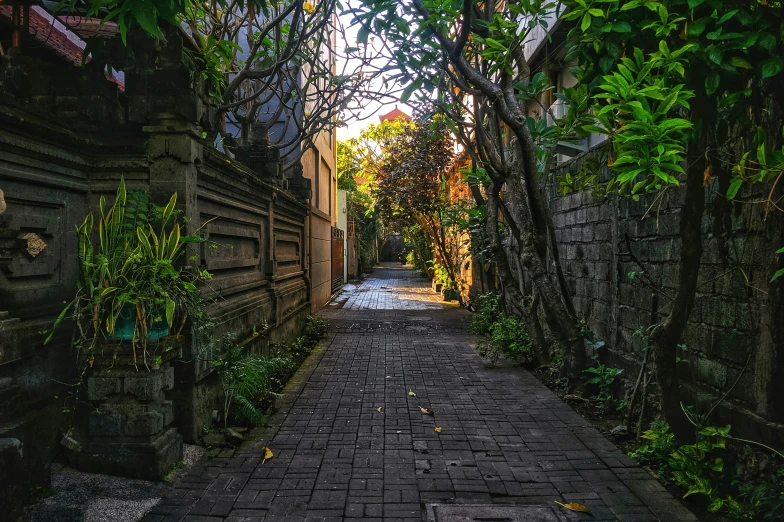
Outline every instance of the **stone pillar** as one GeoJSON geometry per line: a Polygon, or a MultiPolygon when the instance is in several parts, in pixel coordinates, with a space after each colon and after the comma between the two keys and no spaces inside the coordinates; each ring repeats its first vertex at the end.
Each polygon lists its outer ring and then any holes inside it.
{"type": "Polygon", "coordinates": [[[14,522],[21,520],[24,502],[28,497],[30,484],[25,479],[27,474],[24,460],[22,443],[17,438],[0,438],[0,506],[3,506],[3,520],[14,522]]]}
{"type": "Polygon", "coordinates": [[[284,189],[288,189],[288,182],[282,171],[279,150],[270,146],[268,133],[264,123],[252,123],[248,144],[238,147],[235,152],[236,159],[246,165],[263,179],[284,189]]]}
{"type": "Polygon", "coordinates": [[[157,347],[163,349],[163,354],[148,362],[149,370],[140,360],[135,367],[131,354],[96,357],[93,363],[93,374],[87,378],[87,398],[91,406],[87,429],[87,442],[83,443],[73,436],[66,438],[65,444],[72,450],[70,457],[73,465],[80,470],[118,475],[148,480],[159,480],[178,462],[182,460],[182,438],[175,428],[171,427],[174,418],[172,401],[166,399],[164,392],[174,387],[174,371],[168,361],[181,354],[180,350],[160,342],[157,347]]]}

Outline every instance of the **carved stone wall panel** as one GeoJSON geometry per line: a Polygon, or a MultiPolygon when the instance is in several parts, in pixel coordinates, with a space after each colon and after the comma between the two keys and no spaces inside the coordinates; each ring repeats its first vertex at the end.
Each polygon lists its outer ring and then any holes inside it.
{"type": "Polygon", "coordinates": [[[268,236],[268,224],[266,216],[260,209],[247,209],[239,207],[229,200],[203,194],[199,199],[199,211],[200,221],[205,224],[201,232],[208,242],[200,244],[199,261],[213,276],[210,285],[223,299],[237,292],[245,292],[252,288],[267,285],[263,270],[264,262],[269,256],[266,240],[268,236]]]}
{"type": "Polygon", "coordinates": [[[302,222],[275,212],[273,245],[274,251],[272,256],[274,280],[281,280],[303,272],[304,257],[306,249],[305,242],[304,216],[302,222]]]}
{"type": "Polygon", "coordinates": [[[287,320],[293,315],[300,311],[304,308],[309,309],[310,305],[308,298],[308,290],[307,285],[303,279],[293,279],[276,287],[276,299],[277,321],[279,325],[287,320]]]}
{"type": "MultiPolygon", "coordinates": [[[[33,181],[28,183],[6,178],[5,162],[0,159],[0,185],[4,191],[7,208],[3,216],[2,233],[4,246],[0,266],[0,291],[8,304],[3,304],[0,309],[11,311],[13,316],[25,319],[57,314],[73,293],[76,285],[77,263],[75,225],[85,214],[84,194],[54,186],[43,186],[33,181]]],[[[52,182],[55,174],[50,174],[52,182]]]]}

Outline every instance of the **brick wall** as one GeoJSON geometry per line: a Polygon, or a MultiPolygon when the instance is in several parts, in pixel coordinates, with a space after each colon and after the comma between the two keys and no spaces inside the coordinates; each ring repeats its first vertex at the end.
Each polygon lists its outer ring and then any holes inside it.
{"type": "MultiPolygon", "coordinates": [[[[732,424],[735,433],[781,445],[784,441],[784,414],[774,398],[780,396],[784,349],[781,324],[784,317],[780,284],[768,284],[775,267],[775,250],[783,245],[781,213],[771,213],[763,223],[764,207],[741,202],[758,200],[762,194],[748,194],[725,211],[718,181],[706,187],[707,201],[703,226],[704,250],[695,304],[683,341],[688,351],[682,351],[681,376],[689,402],[705,412],[728,391],[728,397],[717,410],[717,422],[732,424]]],[[[661,320],[669,310],[670,299],[676,294],[680,246],[679,219],[683,189],[673,187],[659,194],[641,197],[638,201],[613,195],[599,200],[587,192],[558,197],[555,190],[559,176],[579,172],[586,160],[601,153],[601,149],[595,149],[558,167],[551,190],[551,205],[560,255],[576,308],[597,336],[608,344],[602,359],[606,364],[624,368],[627,378],[636,379],[648,336],[634,333],[661,320]]]]}

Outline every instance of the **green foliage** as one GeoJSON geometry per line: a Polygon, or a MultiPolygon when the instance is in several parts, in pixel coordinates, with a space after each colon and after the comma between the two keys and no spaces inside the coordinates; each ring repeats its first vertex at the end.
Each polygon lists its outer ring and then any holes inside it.
{"type": "MultiPolygon", "coordinates": [[[[755,150],[744,153],[738,164],[732,168],[733,177],[727,190],[726,197],[730,200],[735,199],[743,184],[769,184],[771,187],[764,205],[766,214],[772,210],[782,210],[774,201],[775,197],[774,190],[784,174],[784,145],[778,150],[770,150],[766,131],[761,127],[757,127],[752,144],[755,150]]],[[[771,283],[784,275],[784,267],[775,271],[770,280],[771,283]]],[[[776,250],[776,254],[784,254],[784,247],[776,250]]],[[[784,139],[784,127],[782,127],[782,136],[784,139]]]]}
{"type": "Polygon", "coordinates": [[[773,522],[781,522],[784,518],[784,467],[780,467],[770,480],[757,484],[737,484],[739,492],[737,497],[738,507],[728,507],[729,514],[737,519],[773,522]]]}
{"type": "Polygon", "coordinates": [[[300,361],[307,357],[313,350],[319,340],[326,336],[329,330],[329,322],[316,316],[309,315],[306,319],[306,323],[303,329],[302,335],[290,341],[284,342],[275,342],[271,343],[271,351],[276,354],[291,357],[295,360],[300,361]]]}
{"type": "Polygon", "coordinates": [[[230,418],[238,421],[247,422],[255,426],[262,425],[270,399],[281,396],[275,391],[283,387],[285,377],[294,365],[293,358],[286,356],[260,357],[249,354],[247,350],[236,345],[233,335],[226,335],[222,340],[213,360],[213,365],[219,370],[224,394],[224,405],[223,409],[224,427],[227,427],[230,418]]]}
{"type": "MultiPolygon", "coordinates": [[[[377,199],[374,191],[377,178],[381,169],[389,154],[391,143],[400,135],[410,131],[412,124],[403,118],[398,119],[369,125],[356,137],[338,143],[336,163],[339,187],[347,191],[347,209],[348,219],[354,223],[359,237],[359,261],[361,267],[371,267],[377,261],[379,243],[391,228],[376,207],[377,199]]],[[[425,260],[433,256],[420,257],[425,260]]]]}
{"type": "Polygon", "coordinates": [[[683,498],[699,493],[711,498],[715,496],[713,484],[723,478],[724,464],[723,454],[726,449],[726,438],[730,429],[730,425],[722,428],[707,427],[699,431],[699,441],[692,445],[684,445],[679,447],[672,453],[668,462],[675,480],[687,490],[683,498]]]}
{"type": "Polygon", "coordinates": [[[490,340],[494,346],[500,347],[503,354],[509,359],[520,362],[524,361],[530,356],[531,348],[531,342],[527,331],[521,321],[505,314],[501,314],[491,327],[490,340]]]}
{"type": "Polygon", "coordinates": [[[403,235],[406,241],[406,248],[409,249],[406,257],[407,263],[411,264],[423,278],[433,278],[432,268],[429,260],[434,256],[427,237],[418,225],[403,228],[403,235]]]}
{"type": "Polygon", "coordinates": [[[329,321],[314,315],[307,315],[306,322],[303,332],[304,337],[315,344],[319,340],[325,337],[329,331],[330,325],[329,321]]]}
{"type": "MultiPolygon", "coordinates": [[[[491,332],[492,325],[502,313],[501,300],[500,294],[492,293],[480,295],[477,299],[476,308],[471,320],[471,331],[476,334],[488,336],[491,332]]],[[[474,305],[473,301],[471,304],[474,305]]]]}
{"type": "Polygon", "coordinates": [[[624,400],[615,398],[613,392],[613,386],[618,378],[623,373],[623,369],[609,367],[601,364],[587,369],[583,372],[589,375],[586,383],[597,386],[599,392],[591,398],[599,405],[601,409],[609,411],[613,410],[617,411],[622,409],[627,405],[624,400]]]}
{"type": "Polygon", "coordinates": [[[635,49],[633,58],[622,58],[616,72],[603,76],[594,99],[610,101],[595,113],[599,126],[585,126],[586,130],[612,134],[615,157],[611,167],[619,174],[611,183],[617,183],[619,193],[633,194],[668,184],[679,184],[676,175],[685,173],[681,165],[685,158],[685,142],[692,125],[688,120],[673,116],[680,109],[689,109],[689,100],[694,94],[685,89],[683,84],[668,81],[671,76],[683,76],[684,66],[681,56],[689,49],[685,47],[671,53],[665,42],[661,41],[659,50],[646,58],[639,48],[635,49]]]}
{"type": "Polygon", "coordinates": [[[491,293],[479,297],[475,312],[472,317],[471,328],[472,332],[486,337],[478,343],[478,350],[480,355],[487,358],[491,365],[495,365],[501,355],[516,362],[524,362],[530,358],[531,350],[531,342],[527,331],[522,322],[515,318],[503,312],[500,300],[500,295],[491,293]]]}
{"type": "Polygon", "coordinates": [[[443,285],[443,288],[452,288],[456,286],[456,282],[452,280],[452,279],[446,266],[431,261],[432,265],[433,277],[436,283],[443,285]]]}
{"type": "MultiPolygon", "coordinates": [[[[585,126],[584,130],[606,134],[611,138],[613,152],[606,163],[617,173],[604,187],[635,198],[642,192],[661,189],[678,182],[689,141],[712,131],[708,127],[693,128],[691,123],[718,113],[718,119],[753,130],[754,121],[747,117],[749,111],[763,114],[770,78],[780,75],[784,69],[781,32],[782,13],[775,3],[755,2],[726,2],[719,0],[659,1],[637,0],[626,2],[569,0],[563,3],[570,9],[563,18],[580,22],[570,31],[572,55],[580,61],[579,80],[591,90],[595,106],[596,122],[585,126]],[[690,106],[699,103],[699,113],[693,113],[690,106]]],[[[561,191],[580,190],[596,181],[590,167],[562,184],[561,191]]],[[[733,180],[728,195],[731,199],[747,176],[739,175],[733,180]]]]}
{"type": "Polygon", "coordinates": [[[642,435],[642,438],[649,441],[647,444],[641,446],[628,455],[642,464],[655,466],[662,475],[667,476],[673,471],[669,466],[669,460],[670,456],[678,446],[675,436],[671,431],[668,424],[663,421],[655,421],[651,424],[651,428],[642,435]]]}
{"type": "Polygon", "coordinates": [[[62,311],[49,331],[46,342],[51,339],[56,329],[70,313],[76,323],[78,334],[75,346],[81,351],[92,351],[104,339],[113,337],[118,319],[124,308],[133,307],[135,323],[134,348],[141,347],[146,356],[147,334],[155,324],[166,324],[170,329],[189,318],[195,323],[207,322],[201,295],[197,287],[198,282],[211,276],[208,272],[178,268],[175,264],[184,254],[187,244],[205,242],[199,235],[182,235],[180,224],[176,222],[176,193],[164,208],[149,204],[149,195],[133,192],[127,194],[125,184],[121,179],[114,204],[109,208],[104,197],[100,198],[96,235],[93,214],[89,214],[77,229],[78,240],[79,276],[76,296],[62,311]],[[93,238],[97,235],[98,243],[94,245],[93,238]]]}
{"type": "Polygon", "coordinates": [[[718,427],[709,426],[700,430],[696,444],[679,445],[666,422],[656,420],[642,437],[649,442],[628,455],[643,464],[656,466],[660,475],[672,480],[685,490],[684,498],[694,495],[700,495],[706,499],[710,511],[714,512],[725,511],[735,519],[744,520],[781,520],[781,511],[773,511],[773,518],[763,518],[766,511],[781,506],[784,501],[784,475],[780,472],[775,476],[774,481],[760,484],[739,484],[737,497],[730,495],[724,486],[729,470],[725,470],[726,442],[729,436],[730,426],[718,427]]]}

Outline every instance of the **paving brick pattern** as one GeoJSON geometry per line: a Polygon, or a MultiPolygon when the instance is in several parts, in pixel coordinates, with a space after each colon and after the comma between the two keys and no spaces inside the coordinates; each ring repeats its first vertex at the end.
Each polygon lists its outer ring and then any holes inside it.
{"type": "Polygon", "coordinates": [[[279,411],[265,428],[253,431],[252,439],[236,450],[214,451],[176,484],[175,494],[159,503],[144,520],[148,522],[289,520],[294,521],[359,520],[422,521],[429,504],[555,505],[554,501],[583,503],[593,511],[594,517],[563,511],[566,520],[691,522],[697,519],[656,481],[524,369],[487,369],[473,349],[476,338],[467,332],[469,312],[439,306],[420,311],[404,306],[411,300],[421,304],[426,286],[419,280],[422,291],[413,291],[414,276],[401,277],[399,270],[378,271],[376,281],[366,281],[380,293],[395,285],[403,289],[395,298],[403,303],[401,311],[381,312],[365,309],[358,298],[353,305],[324,312],[333,322],[333,331],[290,382],[279,411]],[[275,457],[262,463],[262,446],[269,445],[275,457]],[[420,406],[434,410],[434,416],[422,414],[420,406]]]}
{"type": "Polygon", "coordinates": [[[443,309],[441,296],[431,290],[415,272],[398,264],[387,264],[383,270],[377,270],[378,274],[373,274],[368,277],[358,286],[353,286],[336,299],[336,303],[343,306],[344,310],[439,310],[443,309]]]}

